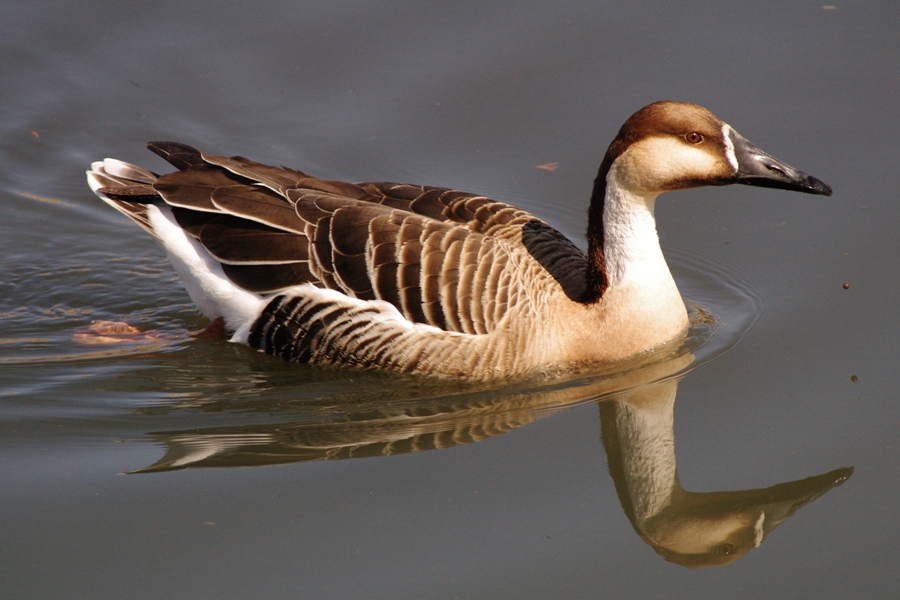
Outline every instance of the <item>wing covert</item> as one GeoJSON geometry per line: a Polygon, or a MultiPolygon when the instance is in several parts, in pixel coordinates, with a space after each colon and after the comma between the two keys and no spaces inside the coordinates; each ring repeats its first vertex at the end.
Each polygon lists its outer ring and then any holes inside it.
{"type": "Polygon", "coordinates": [[[204,154],[181,144],[156,143],[155,151],[183,170],[160,177],[152,186],[171,207],[178,223],[222,263],[225,274],[240,287],[265,295],[303,284],[337,290],[360,300],[381,299],[395,306],[408,320],[460,333],[484,334],[496,327],[512,303],[510,280],[517,271],[509,266],[532,258],[545,266],[577,267],[584,255],[563,236],[525,211],[478,195],[437,187],[375,182],[356,184],[320,180],[295,170],[268,166],[240,157],[229,158],[204,154]],[[530,246],[521,245],[526,230],[531,240],[530,246]]]}

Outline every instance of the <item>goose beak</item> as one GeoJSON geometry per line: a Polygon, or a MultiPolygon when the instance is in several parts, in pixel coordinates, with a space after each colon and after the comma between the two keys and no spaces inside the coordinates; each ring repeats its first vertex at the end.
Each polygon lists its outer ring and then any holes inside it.
{"type": "Polygon", "coordinates": [[[732,129],[729,136],[733,145],[735,155],[738,165],[738,169],[733,182],[748,185],[790,190],[819,195],[832,196],[832,188],[822,181],[792,167],[762,151],[742,136],[732,129]]]}

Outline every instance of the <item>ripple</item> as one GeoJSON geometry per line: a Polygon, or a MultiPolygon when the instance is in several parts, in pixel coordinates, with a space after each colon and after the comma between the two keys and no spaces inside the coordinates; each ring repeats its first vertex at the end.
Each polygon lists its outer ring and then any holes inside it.
{"type": "Polygon", "coordinates": [[[698,360],[695,367],[719,357],[740,346],[765,320],[765,302],[759,288],[746,278],[729,264],[691,252],[677,249],[667,250],[666,257],[687,305],[715,315],[715,326],[709,340],[697,349],[698,360]]]}
{"type": "MultiPolygon", "coordinates": [[[[159,398],[147,402],[175,409],[204,406],[213,410],[291,412],[315,403],[317,412],[338,405],[375,406],[396,401],[416,405],[471,394],[502,395],[540,392],[562,387],[577,387],[691,353],[691,365],[663,377],[679,377],[739,346],[759,325],[765,316],[763,300],[758,290],[727,263],[675,248],[667,251],[670,265],[691,312],[692,325],[688,337],[627,361],[609,365],[590,364],[576,370],[549,370],[536,377],[477,386],[439,381],[433,384],[414,378],[375,373],[289,365],[234,345],[204,345],[191,340],[186,333],[205,324],[158,252],[145,252],[130,258],[93,253],[67,256],[52,264],[10,265],[13,275],[6,299],[0,301],[0,316],[6,327],[6,337],[0,344],[0,364],[16,369],[21,364],[51,366],[84,362],[85,374],[126,359],[113,387],[123,393],[137,385],[159,398]],[[79,330],[94,320],[126,320],[149,333],[109,343],[73,344],[79,330]],[[143,381],[140,371],[151,363],[165,384],[143,381]]],[[[580,397],[577,402],[597,399],[580,397]]]]}

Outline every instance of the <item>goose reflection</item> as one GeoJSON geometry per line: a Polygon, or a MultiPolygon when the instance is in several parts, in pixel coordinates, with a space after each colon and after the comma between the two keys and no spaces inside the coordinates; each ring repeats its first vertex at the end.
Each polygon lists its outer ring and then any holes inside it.
{"type": "Polygon", "coordinates": [[[626,372],[548,385],[539,390],[473,392],[420,401],[379,402],[377,407],[355,404],[333,407],[325,421],[319,409],[296,422],[151,433],[168,448],[165,454],[157,463],[130,473],[150,473],[190,468],[252,466],[391,455],[454,447],[495,436],[570,407],[594,401],[599,407],[602,435],[611,474],[624,511],[639,537],[667,560],[690,567],[725,565],[746,554],[798,509],[850,478],[852,467],[762,489],[722,492],[695,493],[684,490],[678,482],[674,444],[674,404],[679,380],[687,373],[694,356],[685,352],[626,372]]]}
{"type": "Polygon", "coordinates": [[[715,566],[731,563],[759,545],[772,530],[802,507],[848,479],[853,468],[842,468],[824,474],[760,489],[724,492],[695,493],[684,490],[678,480],[674,447],[674,403],[678,381],[665,381],[625,393],[614,400],[599,403],[603,443],[607,453],[609,467],[622,507],[638,535],[665,559],[689,567],[715,566]]]}

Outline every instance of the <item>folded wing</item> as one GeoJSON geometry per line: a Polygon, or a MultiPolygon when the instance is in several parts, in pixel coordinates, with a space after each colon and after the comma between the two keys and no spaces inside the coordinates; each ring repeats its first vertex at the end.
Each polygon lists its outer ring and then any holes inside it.
{"type": "Polygon", "coordinates": [[[490,332],[520,295],[521,285],[510,280],[522,272],[521,265],[533,260],[534,249],[522,247],[523,230],[529,239],[536,240],[538,262],[551,246],[569,268],[585,256],[556,231],[524,211],[484,197],[442,188],[378,182],[355,184],[317,179],[295,170],[269,166],[240,157],[229,158],[203,154],[187,145],[156,141],[148,147],[181,170],[154,179],[151,173],[100,190],[122,206],[122,210],[140,222],[140,204],[161,198],[170,206],[179,225],[221,263],[225,274],[243,290],[269,295],[306,282],[363,300],[379,299],[393,304],[408,320],[459,333],[481,334],[490,332]]]}

